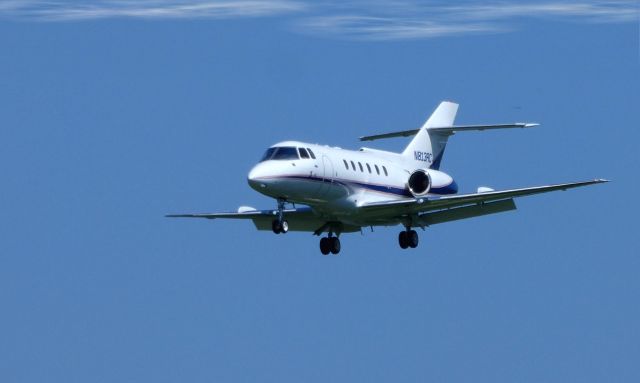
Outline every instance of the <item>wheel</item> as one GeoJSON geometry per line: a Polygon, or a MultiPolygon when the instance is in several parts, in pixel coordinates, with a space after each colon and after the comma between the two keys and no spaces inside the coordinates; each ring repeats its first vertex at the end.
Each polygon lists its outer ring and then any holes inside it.
{"type": "Polygon", "coordinates": [[[289,228],[288,222],[285,220],[283,220],[280,225],[280,232],[283,233],[283,234],[288,232],[289,228]]]}
{"type": "Polygon", "coordinates": [[[407,231],[401,231],[398,236],[399,244],[402,249],[406,249],[409,245],[409,243],[407,231]]]}
{"type": "Polygon", "coordinates": [[[340,252],[341,248],[341,244],[339,238],[337,237],[330,237],[332,238],[327,238],[329,239],[330,251],[332,254],[336,255],[340,252]]]}
{"type": "Polygon", "coordinates": [[[323,255],[328,255],[330,252],[330,243],[329,238],[325,237],[324,237],[320,239],[320,250],[323,255]]]}
{"type": "Polygon", "coordinates": [[[279,221],[278,220],[274,220],[273,222],[272,220],[272,231],[276,234],[280,234],[282,231],[282,227],[279,221]]]}
{"type": "Polygon", "coordinates": [[[408,245],[412,248],[416,248],[418,245],[419,241],[419,237],[416,231],[415,230],[411,230],[407,232],[408,245]]]}

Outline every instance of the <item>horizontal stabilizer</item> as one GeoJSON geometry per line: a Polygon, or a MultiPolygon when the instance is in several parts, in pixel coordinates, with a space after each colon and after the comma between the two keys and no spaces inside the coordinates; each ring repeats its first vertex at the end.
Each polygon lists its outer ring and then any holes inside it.
{"type": "MultiPolygon", "coordinates": [[[[540,125],[536,123],[514,123],[510,124],[479,125],[458,125],[439,127],[430,127],[427,129],[431,132],[436,132],[446,134],[452,134],[456,132],[473,131],[480,131],[498,129],[521,128],[528,128],[538,126],[540,125]]],[[[369,141],[397,137],[406,137],[416,135],[421,129],[413,129],[411,130],[407,130],[360,137],[360,141],[369,141]]]]}

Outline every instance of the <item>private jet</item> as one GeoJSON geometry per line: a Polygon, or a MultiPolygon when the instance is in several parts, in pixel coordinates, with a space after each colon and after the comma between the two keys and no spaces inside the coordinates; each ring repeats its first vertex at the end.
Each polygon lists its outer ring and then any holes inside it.
{"type": "Polygon", "coordinates": [[[312,232],[315,236],[323,236],[320,240],[320,250],[323,255],[338,254],[341,249],[340,236],[344,233],[358,232],[370,227],[404,225],[398,236],[399,246],[403,249],[418,247],[419,237],[416,228],[424,229],[432,225],[458,220],[515,210],[514,198],[536,194],[608,182],[602,179],[496,191],[488,187],[478,187],[476,193],[458,194],[458,187],[452,176],[440,170],[444,152],[449,136],[463,132],[515,128],[529,128],[539,125],[532,123],[520,123],[489,125],[453,125],[459,104],[443,100],[421,128],[360,137],[361,142],[397,137],[414,136],[402,153],[397,153],[363,147],[357,151],[295,141],[284,141],[271,146],[248,174],[248,183],[254,190],[277,200],[277,208],[265,210],[242,206],[235,212],[186,214],[171,214],[166,217],[247,219],[252,221],[258,230],[272,230],[276,235],[294,231],[312,232]]]}

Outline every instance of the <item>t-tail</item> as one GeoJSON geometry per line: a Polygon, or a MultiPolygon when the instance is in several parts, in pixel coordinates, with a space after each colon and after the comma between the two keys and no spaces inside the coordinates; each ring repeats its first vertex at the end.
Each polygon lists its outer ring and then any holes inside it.
{"type": "Polygon", "coordinates": [[[495,129],[516,128],[527,128],[539,125],[535,123],[520,123],[485,125],[454,125],[454,121],[458,110],[458,104],[453,102],[442,101],[420,129],[416,129],[375,135],[360,137],[360,141],[370,141],[385,138],[415,136],[402,153],[403,156],[415,161],[415,168],[418,169],[431,168],[429,169],[439,170],[447,143],[449,137],[457,132],[470,131],[479,131],[495,129]]]}
{"type": "Polygon", "coordinates": [[[433,169],[438,170],[440,166],[447,142],[451,132],[443,132],[432,128],[449,127],[453,127],[459,104],[447,101],[443,101],[431,115],[402,153],[403,156],[416,160],[416,168],[423,168],[427,167],[433,169]]]}

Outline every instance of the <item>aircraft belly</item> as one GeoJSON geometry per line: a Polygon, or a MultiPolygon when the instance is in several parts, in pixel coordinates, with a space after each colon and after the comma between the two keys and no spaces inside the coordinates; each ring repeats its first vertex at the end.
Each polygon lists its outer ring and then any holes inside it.
{"type": "Polygon", "coordinates": [[[321,179],[311,177],[307,178],[303,178],[285,181],[282,188],[287,191],[285,196],[289,201],[294,202],[304,203],[319,202],[323,201],[320,193],[323,182],[321,179]]]}

